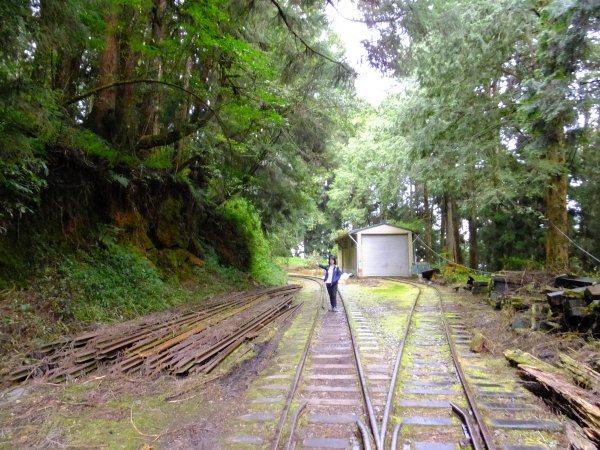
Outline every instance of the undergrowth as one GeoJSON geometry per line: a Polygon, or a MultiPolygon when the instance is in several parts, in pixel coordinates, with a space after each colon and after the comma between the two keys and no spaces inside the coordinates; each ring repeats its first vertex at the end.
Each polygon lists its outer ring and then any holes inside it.
{"type": "Polygon", "coordinates": [[[276,263],[281,266],[286,268],[287,270],[314,269],[317,263],[319,263],[319,259],[318,255],[311,255],[305,258],[294,256],[284,257],[280,256],[275,259],[276,263]]]}
{"type": "Polygon", "coordinates": [[[0,293],[0,354],[23,350],[32,342],[43,342],[54,339],[63,334],[78,332],[94,324],[123,321],[145,314],[170,308],[185,303],[197,302],[212,296],[238,289],[247,289],[249,281],[248,275],[233,268],[220,266],[216,255],[208,255],[201,266],[192,267],[190,276],[184,283],[173,277],[168,277],[136,248],[129,244],[110,242],[84,249],[68,252],[60,248],[45,248],[47,263],[31,275],[31,283],[26,287],[6,289],[0,293]]]}
{"type": "Polygon", "coordinates": [[[452,264],[449,264],[441,268],[441,274],[445,281],[450,284],[466,284],[469,278],[472,277],[476,281],[490,281],[490,276],[477,271],[474,271],[466,267],[452,264]]]}

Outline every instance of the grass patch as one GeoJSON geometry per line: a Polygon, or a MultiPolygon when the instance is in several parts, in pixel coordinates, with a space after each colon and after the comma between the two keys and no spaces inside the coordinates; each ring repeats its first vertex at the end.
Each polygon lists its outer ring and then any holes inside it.
{"type": "Polygon", "coordinates": [[[276,257],[275,260],[276,264],[288,270],[292,271],[296,270],[314,268],[317,260],[307,258],[295,257],[276,257]]]}
{"type": "MultiPolygon", "coordinates": [[[[407,284],[389,281],[386,280],[381,283],[381,285],[373,287],[368,287],[367,290],[372,292],[378,296],[387,298],[390,297],[396,298],[396,296],[404,296],[407,294],[416,294],[417,289],[407,284]]],[[[397,300],[407,300],[409,299],[403,298],[397,300]]]]}

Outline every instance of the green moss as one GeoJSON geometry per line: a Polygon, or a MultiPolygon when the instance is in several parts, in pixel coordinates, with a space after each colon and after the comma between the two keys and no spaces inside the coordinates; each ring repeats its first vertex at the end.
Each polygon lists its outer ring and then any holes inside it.
{"type": "Polygon", "coordinates": [[[399,337],[402,335],[404,330],[406,326],[406,315],[401,316],[399,315],[391,315],[383,318],[380,323],[385,331],[391,334],[396,335],[399,337]]]}
{"type": "Polygon", "coordinates": [[[164,247],[171,248],[176,246],[183,249],[187,248],[189,243],[189,238],[184,232],[182,227],[183,205],[183,200],[179,198],[169,197],[161,203],[158,213],[158,218],[156,226],[156,237],[164,247]]]}

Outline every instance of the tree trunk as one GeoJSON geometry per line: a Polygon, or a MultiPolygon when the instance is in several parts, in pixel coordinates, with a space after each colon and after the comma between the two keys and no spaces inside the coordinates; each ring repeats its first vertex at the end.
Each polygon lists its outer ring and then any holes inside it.
{"type": "MultiPolygon", "coordinates": [[[[143,103],[143,119],[141,125],[141,135],[156,135],[159,131],[158,113],[159,107],[159,95],[157,89],[151,89],[146,94],[143,103]]],[[[158,48],[164,39],[165,31],[164,19],[167,6],[167,0],[153,0],[153,6],[150,17],[152,30],[150,46],[158,48]]],[[[150,64],[149,73],[151,78],[162,79],[162,62],[159,56],[152,58],[150,64]]]]}
{"type": "Polygon", "coordinates": [[[463,264],[464,262],[460,245],[461,241],[460,228],[460,218],[458,214],[458,210],[454,196],[451,196],[450,200],[452,207],[452,213],[451,218],[453,222],[454,240],[454,244],[455,248],[454,250],[456,257],[455,261],[459,264],[463,264]]]}
{"type": "Polygon", "coordinates": [[[547,226],[546,249],[546,269],[555,272],[563,272],[569,269],[568,240],[566,236],[568,232],[567,197],[568,179],[564,169],[566,162],[566,151],[562,121],[548,125],[552,128],[547,135],[550,139],[546,154],[547,160],[557,165],[557,172],[550,177],[545,198],[547,226]]]}
{"type": "MultiPolygon", "coordinates": [[[[81,54],[75,55],[65,53],[62,49],[59,48],[57,54],[58,59],[57,64],[57,70],[54,82],[53,81],[54,89],[62,89],[63,93],[63,99],[69,99],[74,97],[77,93],[77,83],[80,78],[81,58],[81,54]]],[[[70,117],[74,120],[76,116],[77,107],[75,103],[68,106],[69,113],[70,117]]]]}
{"type": "MultiPolygon", "coordinates": [[[[190,118],[190,101],[189,96],[182,100],[181,105],[177,113],[177,121],[180,123],[187,123],[190,118]]],[[[182,141],[180,140],[175,143],[175,147],[177,154],[176,159],[176,173],[180,170],[181,165],[185,163],[189,156],[189,152],[184,151],[185,147],[182,141]]],[[[193,62],[191,57],[187,57],[182,82],[182,84],[185,89],[189,89],[189,86],[192,72],[193,62]]]]}
{"type": "Polygon", "coordinates": [[[440,249],[446,249],[446,228],[447,228],[446,224],[447,212],[446,197],[444,194],[440,199],[441,220],[440,233],[440,249]]]}
{"type": "Polygon", "coordinates": [[[445,213],[445,226],[446,230],[445,235],[445,248],[448,255],[448,259],[452,262],[458,263],[459,262],[457,237],[456,220],[454,209],[455,207],[454,200],[451,195],[446,193],[444,195],[445,213]]]}
{"type": "Polygon", "coordinates": [[[424,213],[423,215],[425,224],[424,225],[424,236],[425,244],[429,247],[425,249],[426,259],[428,262],[432,262],[433,256],[431,251],[432,245],[432,216],[429,201],[428,187],[427,182],[424,182],[423,187],[423,197],[424,213]]]}
{"type": "MultiPolygon", "coordinates": [[[[118,21],[117,9],[113,6],[107,13],[105,18],[106,24],[106,32],[104,40],[104,46],[100,55],[98,63],[98,70],[99,74],[98,85],[101,86],[115,82],[117,79],[119,49],[117,33],[118,21]]],[[[97,134],[111,142],[114,134],[116,99],[116,88],[108,88],[100,91],[97,95],[89,118],[90,126],[97,134]]]]}
{"type": "MultiPolygon", "coordinates": [[[[115,113],[116,120],[119,125],[118,147],[133,153],[137,139],[138,122],[136,111],[135,84],[124,84],[117,87],[116,115],[115,113]]],[[[133,50],[129,44],[128,30],[125,30],[120,40],[120,78],[124,80],[131,80],[136,78],[136,64],[140,57],[137,51],[133,50]]],[[[127,18],[126,22],[131,23],[135,23],[137,19],[137,9],[130,7],[125,7],[123,12],[127,18]]]]}
{"type": "Polygon", "coordinates": [[[470,215],[468,223],[469,229],[469,266],[473,269],[478,269],[478,230],[477,211],[474,197],[472,198],[470,208],[470,215]]]}

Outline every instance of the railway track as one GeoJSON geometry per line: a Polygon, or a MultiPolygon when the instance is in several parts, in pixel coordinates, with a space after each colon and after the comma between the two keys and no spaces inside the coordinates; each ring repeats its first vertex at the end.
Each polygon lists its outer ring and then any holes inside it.
{"type": "MultiPolygon", "coordinates": [[[[489,359],[470,351],[471,333],[461,321],[461,314],[447,294],[443,296],[436,288],[401,279],[377,280],[343,285],[338,312],[330,312],[323,284],[320,279],[297,276],[307,290],[296,285],[228,295],[199,307],[151,316],[54,343],[40,349],[37,363],[21,367],[10,374],[14,381],[33,376],[39,371],[47,379],[58,380],[82,375],[100,365],[113,372],[168,373],[177,375],[211,371],[243,342],[254,339],[269,322],[278,339],[248,344],[252,347],[269,349],[257,363],[249,359],[251,371],[259,376],[241,387],[247,394],[238,402],[239,412],[229,427],[230,433],[219,438],[211,448],[258,448],[263,449],[322,448],[394,450],[449,450],[453,449],[550,450],[567,448],[563,438],[556,438],[563,426],[533,405],[534,400],[515,380],[512,373],[502,378],[495,372],[504,370],[504,361],[493,369],[489,359]],[[369,301],[370,289],[383,284],[383,291],[369,301]],[[390,288],[393,283],[403,287],[402,293],[390,288]]],[[[249,372],[241,371],[235,387],[249,372]]]]}
{"type": "Polygon", "coordinates": [[[469,350],[470,332],[461,324],[459,315],[450,310],[437,289],[405,280],[391,279],[395,283],[402,283],[411,288],[411,301],[400,309],[397,304],[378,307],[381,321],[392,314],[399,318],[399,333],[391,339],[365,309],[359,299],[341,298],[338,313],[326,311],[327,298],[321,282],[310,277],[301,277],[319,284],[288,337],[281,345],[291,355],[257,382],[255,389],[260,392],[277,391],[277,396],[253,398],[253,403],[262,405],[262,410],[242,414],[237,420],[242,423],[228,439],[224,449],[241,447],[281,449],[302,448],[347,448],[421,450],[447,450],[461,448],[479,450],[539,450],[559,447],[531,445],[527,433],[552,433],[561,429],[560,423],[550,420],[536,420],[539,410],[531,409],[522,390],[514,381],[499,383],[485,365],[478,364],[479,355],[469,350]]]}
{"type": "Polygon", "coordinates": [[[326,311],[328,302],[322,282],[316,278],[297,276],[317,285],[311,298],[306,300],[294,327],[290,331],[280,346],[282,356],[258,382],[253,388],[260,396],[250,400],[254,406],[235,420],[245,425],[226,440],[223,448],[248,447],[279,449],[304,448],[371,448],[371,442],[377,442],[378,435],[369,430],[376,429],[376,419],[356,341],[356,333],[352,327],[342,298],[339,303],[337,312],[326,311]]]}
{"type": "Polygon", "coordinates": [[[405,280],[392,279],[392,281],[411,285],[419,289],[420,294],[417,299],[406,330],[406,337],[400,348],[397,358],[402,380],[395,388],[395,398],[390,406],[398,419],[394,422],[390,449],[414,449],[450,450],[458,447],[489,450],[539,450],[559,447],[548,447],[537,444],[543,432],[549,434],[545,441],[552,443],[551,434],[562,430],[560,422],[553,420],[539,420],[544,413],[532,405],[524,389],[512,379],[502,379],[482,360],[481,355],[470,350],[471,334],[462,322],[460,315],[444,302],[442,294],[436,287],[424,286],[405,280]]]}
{"type": "MultiPolygon", "coordinates": [[[[371,449],[371,438],[375,440],[376,448],[380,448],[378,441],[377,424],[372,401],[356,341],[357,336],[351,325],[349,316],[342,297],[340,294],[339,311],[326,313],[307,341],[304,354],[307,356],[297,368],[296,379],[301,380],[288,398],[289,405],[294,403],[298,405],[289,420],[285,449],[294,448],[299,444],[304,447],[346,448],[355,447],[362,443],[363,448],[371,449]],[[301,422],[301,416],[305,410],[308,421],[301,422]]],[[[287,415],[285,408],[278,429],[278,435],[282,434],[287,415]]],[[[323,300],[325,296],[322,283],[309,277],[302,277],[319,283],[323,300]]],[[[276,438],[272,446],[272,450],[278,450],[280,439],[276,438]]]]}
{"type": "Polygon", "coordinates": [[[390,434],[392,450],[398,448],[399,441],[403,441],[403,448],[419,448],[454,449],[457,445],[478,450],[491,450],[495,448],[485,422],[472,401],[472,393],[459,363],[450,328],[444,314],[441,295],[437,290],[406,281],[400,281],[418,289],[419,293],[408,316],[403,338],[400,343],[394,367],[393,381],[390,387],[382,424],[382,437],[390,434]],[[396,421],[391,432],[389,417],[393,411],[402,414],[401,419],[396,421]],[[401,388],[397,390],[395,381],[399,370],[402,369],[402,379],[401,388]],[[402,429],[407,426],[414,428],[403,436],[402,429]],[[429,440],[435,435],[435,441],[429,440]]]}

